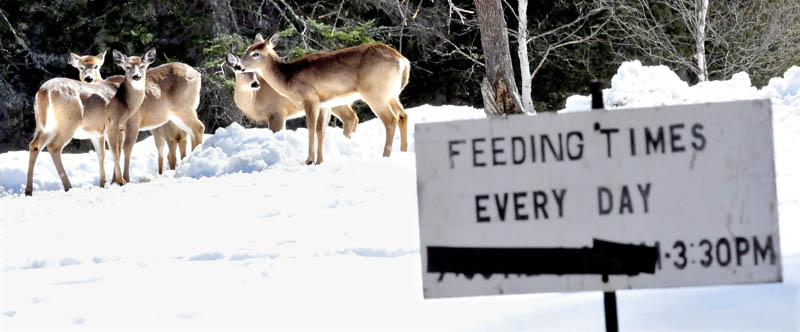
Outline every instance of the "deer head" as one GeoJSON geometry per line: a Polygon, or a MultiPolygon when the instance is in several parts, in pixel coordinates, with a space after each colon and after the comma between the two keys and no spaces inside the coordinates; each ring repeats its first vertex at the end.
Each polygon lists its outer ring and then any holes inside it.
{"type": "Polygon", "coordinates": [[[156,56],[156,52],[155,48],[151,48],[143,57],[134,56],[128,57],[122,53],[116,50],[113,50],[113,57],[116,64],[125,70],[125,75],[127,80],[130,80],[131,85],[138,90],[144,88],[144,77],[149,65],[154,62],[156,56]]]}
{"type": "Polygon", "coordinates": [[[104,62],[106,51],[104,51],[95,56],[89,55],[85,56],[81,56],[71,53],[68,59],[68,63],[79,70],[79,80],[88,83],[96,82],[102,80],[100,73],[100,69],[104,62]]]}

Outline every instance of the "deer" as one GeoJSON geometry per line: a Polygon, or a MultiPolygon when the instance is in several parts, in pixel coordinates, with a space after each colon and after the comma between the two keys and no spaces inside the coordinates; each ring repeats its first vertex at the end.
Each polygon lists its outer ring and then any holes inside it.
{"type": "Polygon", "coordinates": [[[378,43],[362,45],[323,53],[309,55],[290,62],[283,62],[274,50],[278,42],[279,34],[275,32],[267,42],[259,33],[240,59],[245,71],[255,71],[278,93],[302,107],[305,112],[306,122],[309,132],[309,146],[306,164],[323,163],[322,149],[325,125],[317,128],[316,124],[318,115],[327,118],[331,114],[325,110],[331,107],[350,104],[359,99],[365,101],[373,112],[382,122],[386,131],[386,138],[383,152],[384,157],[390,157],[396,127],[400,127],[401,151],[407,151],[407,127],[408,117],[399,99],[399,95],[408,82],[411,63],[397,51],[387,45],[378,43]],[[317,136],[316,160],[314,154],[315,132],[317,136]]]}
{"type": "MultiPolygon", "coordinates": [[[[266,123],[272,132],[278,132],[284,128],[286,120],[304,115],[302,108],[273,90],[255,71],[244,72],[239,58],[233,54],[227,53],[225,63],[233,70],[235,75],[234,102],[247,118],[256,123],[262,124],[266,123]]],[[[330,112],[342,121],[344,136],[350,138],[350,134],[356,130],[359,120],[357,115],[350,105],[336,106],[330,112]]],[[[327,126],[327,119],[318,116],[317,130],[323,126],[327,126]]]]}
{"type": "MultiPolygon", "coordinates": [[[[160,127],[150,130],[155,142],[158,153],[158,174],[163,174],[164,145],[168,147],[167,159],[170,169],[175,169],[177,163],[176,152],[179,147],[182,160],[186,154],[187,135],[185,131],[176,126],[172,122],[168,122],[160,127]]],[[[69,64],[79,70],[79,80],[89,83],[98,83],[103,81],[100,71],[105,59],[106,52],[104,51],[95,56],[89,55],[81,56],[71,52],[68,61],[69,64]]],[[[116,75],[108,78],[111,82],[121,83],[125,76],[116,75]]],[[[103,142],[100,146],[105,149],[104,137],[103,142]]]]}
{"type": "MultiPolygon", "coordinates": [[[[113,51],[115,63],[126,71],[124,77],[119,83],[104,81],[97,84],[65,78],[56,78],[46,81],[36,93],[34,103],[34,113],[36,124],[34,135],[29,145],[29,163],[25,193],[26,197],[32,195],[32,183],[35,163],[41,148],[46,148],[50,154],[65,191],[69,191],[72,187],[62,163],[61,154],[64,146],[74,138],[91,140],[98,155],[100,170],[100,187],[104,186],[106,182],[104,163],[104,139],[108,139],[111,146],[120,140],[119,120],[128,118],[137,112],[144,99],[144,81],[147,66],[155,60],[155,49],[151,49],[142,57],[134,56],[129,58],[115,50],[113,51]]],[[[118,154],[120,150],[111,148],[111,154],[118,154]]],[[[118,163],[115,167],[115,177],[119,174],[118,163]]]]}
{"type": "MultiPolygon", "coordinates": [[[[125,152],[123,181],[119,184],[130,182],[129,166],[131,153],[136,140],[137,133],[141,130],[156,130],[159,135],[164,134],[168,142],[172,139],[183,141],[176,132],[163,127],[169,121],[184,132],[191,133],[191,152],[202,142],[205,126],[199,119],[196,112],[200,100],[201,80],[201,74],[189,65],[183,63],[173,62],[160,65],[148,70],[145,85],[145,98],[138,112],[125,119],[120,119],[123,130],[133,139],[125,139],[123,148],[125,152]]],[[[159,149],[159,175],[163,163],[160,142],[156,141],[157,149],[159,149]]],[[[169,161],[170,168],[174,169],[176,165],[173,155],[169,161]]],[[[185,157],[185,149],[181,154],[185,157]]]]}

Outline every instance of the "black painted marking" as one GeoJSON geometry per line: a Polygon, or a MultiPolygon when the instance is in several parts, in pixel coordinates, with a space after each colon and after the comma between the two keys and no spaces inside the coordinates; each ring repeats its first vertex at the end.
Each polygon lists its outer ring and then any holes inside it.
{"type": "Polygon", "coordinates": [[[494,274],[508,275],[513,274],[527,276],[545,274],[563,275],[568,274],[601,274],[605,283],[610,275],[626,275],[633,276],[642,273],[654,274],[658,257],[658,249],[654,246],[626,244],[594,239],[593,247],[573,248],[496,248],[427,246],[427,273],[440,273],[439,281],[443,279],[445,273],[464,274],[469,280],[478,273],[488,279],[494,274]]]}

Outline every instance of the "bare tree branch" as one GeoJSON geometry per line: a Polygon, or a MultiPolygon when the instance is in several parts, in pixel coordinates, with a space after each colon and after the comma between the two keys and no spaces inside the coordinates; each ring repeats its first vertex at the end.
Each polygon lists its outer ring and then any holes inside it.
{"type": "Polygon", "coordinates": [[[741,71],[752,71],[760,80],[780,74],[799,58],[800,50],[800,2],[787,0],[719,1],[695,0],[599,0],[611,9],[612,26],[607,34],[614,39],[615,49],[620,57],[639,56],[654,62],[669,65],[677,69],[686,68],[698,75],[701,80],[705,77],[723,79],[741,71]]]}

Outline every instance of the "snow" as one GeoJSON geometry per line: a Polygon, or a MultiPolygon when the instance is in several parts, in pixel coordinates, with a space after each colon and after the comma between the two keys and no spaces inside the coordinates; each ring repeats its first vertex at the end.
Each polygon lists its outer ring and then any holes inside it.
{"type": "MultiPolygon", "coordinates": [[[[767,90],[761,91],[751,85],[749,75],[743,72],[735,74],[730,80],[702,82],[694,86],[690,87],[666,66],[644,66],[638,61],[624,62],[618,69],[617,73],[611,80],[611,87],[603,90],[605,108],[645,107],[683,104],[767,98],[772,95],[768,94],[767,90]]],[[[591,96],[574,95],[568,98],[563,112],[580,111],[589,109],[591,105],[591,96]]],[[[797,70],[794,66],[787,74],[797,70]]],[[[789,80],[797,78],[790,76],[789,80]]],[[[781,97],[776,92],[775,97],[781,97]]]]}
{"type": "MultiPolygon", "coordinates": [[[[296,329],[375,329],[489,330],[601,330],[604,324],[601,292],[558,293],[432,300],[422,300],[413,133],[413,123],[484,117],[482,110],[466,107],[428,105],[409,109],[409,152],[401,153],[398,132],[391,158],[381,158],[385,130],[377,120],[362,122],[350,140],[337,128],[327,128],[323,165],[304,166],[308,141],[305,129],[273,133],[266,129],[246,129],[235,123],[212,134],[174,170],[157,176],[155,148],[151,138],[137,144],[132,157],[132,184],[99,188],[96,153],[64,154],[64,164],[74,188],[65,194],[49,157],[44,152],[37,161],[33,197],[22,197],[28,160],[27,150],[0,154],[0,284],[0,328],[9,329],[127,328],[296,329]]],[[[800,197],[798,193],[800,157],[794,145],[800,137],[800,68],[794,67],[758,90],[743,72],[726,81],[708,82],[689,87],[667,68],[630,62],[623,64],[605,92],[605,104],[615,108],[759,98],[772,98],[784,282],[779,284],[620,291],[618,297],[620,326],[625,330],[800,330],[800,197]]],[[[586,110],[589,105],[589,96],[569,97],[565,111],[586,110]]],[[[113,166],[109,158],[105,163],[109,176],[113,166]]]]}

